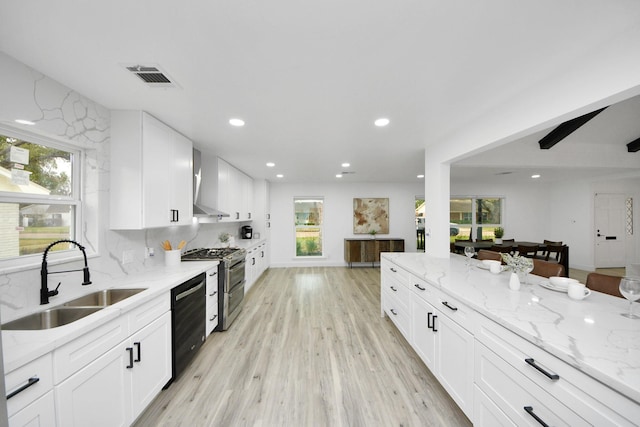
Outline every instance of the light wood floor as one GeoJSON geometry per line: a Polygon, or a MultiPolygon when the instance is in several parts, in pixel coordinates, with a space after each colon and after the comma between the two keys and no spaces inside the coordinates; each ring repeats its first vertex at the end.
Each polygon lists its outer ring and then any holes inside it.
{"type": "Polygon", "coordinates": [[[249,292],[242,313],[226,332],[214,332],[207,340],[191,366],[168,389],[163,391],[137,421],[136,426],[454,426],[471,426],[470,422],[447,394],[388,318],[380,317],[380,270],[376,268],[284,268],[268,270],[249,292]]]}

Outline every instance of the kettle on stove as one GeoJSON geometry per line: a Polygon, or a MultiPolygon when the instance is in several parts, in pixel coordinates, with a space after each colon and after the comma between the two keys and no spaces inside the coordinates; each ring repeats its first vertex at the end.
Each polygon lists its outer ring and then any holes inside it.
{"type": "Polygon", "coordinates": [[[240,235],[242,239],[252,239],[253,232],[251,226],[242,226],[241,229],[240,235]]]}

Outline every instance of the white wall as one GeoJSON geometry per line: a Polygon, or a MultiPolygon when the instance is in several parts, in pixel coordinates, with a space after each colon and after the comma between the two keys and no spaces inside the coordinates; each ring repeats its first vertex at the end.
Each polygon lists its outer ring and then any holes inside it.
{"type": "Polygon", "coordinates": [[[416,252],[415,203],[416,195],[421,195],[423,191],[423,182],[411,184],[357,183],[341,182],[325,184],[299,183],[301,184],[272,183],[270,191],[271,195],[271,245],[270,250],[272,267],[301,266],[344,266],[344,239],[358,237],[370,238],[369,235],[353,235],[353,198],[389,198],[389,216],[390,226],[388,235],[377,235],[381,238],[388,237],[405,239],[405,252],[416,252]],[[311,259],[295,259],[294,197],[324,197],[324,226],[323,231],[324,257],[311,259]]]}

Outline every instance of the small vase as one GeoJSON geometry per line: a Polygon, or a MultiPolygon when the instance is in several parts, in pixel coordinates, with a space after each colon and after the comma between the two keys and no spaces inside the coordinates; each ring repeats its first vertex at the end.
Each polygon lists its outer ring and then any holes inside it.
{"type": "Polygon", "coordinates": [[[512,272],[509,279],[509,288],[512,290],[516,291],[520,289],[520,281],[518,275],[514,272],[512,272]]]}
{"type": "Polygon", "coordinates": [[[502,238],[495,238],[495,243],[498,244],[502,244],[503,242],[502,238]]]}

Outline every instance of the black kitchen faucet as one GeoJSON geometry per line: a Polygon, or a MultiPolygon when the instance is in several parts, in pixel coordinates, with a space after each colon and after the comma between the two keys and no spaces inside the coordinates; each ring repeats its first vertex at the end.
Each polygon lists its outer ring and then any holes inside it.
{"type": "Polygon", "coordinates": [[[88,285],[92,283],[90,280],[90,274],[87,261],[87,258],[84,246],[72,240],[59,240],[50,244],[44,251],[41,269],[41,288],[40,293],[41,305],[49,303],[49,297],[57,295],[61,282],[58,283],[57,287],[53,290],[48,290],[48,274],[66,273],[67,272],[80,271],[80,269],[73,270],[59,271],[49,273],[47,269],[47,255],[50,249],[54,246],[61,243],[71,243],[76,245],[81,251],[84,257],[84,267],[82,270],[84,274],[84,279],[82,285],[88,285]]]}

